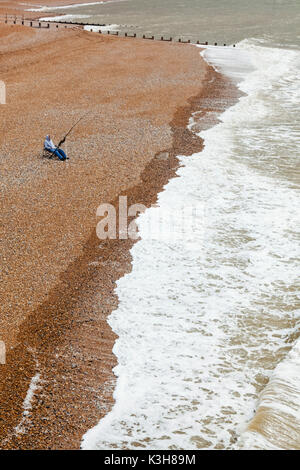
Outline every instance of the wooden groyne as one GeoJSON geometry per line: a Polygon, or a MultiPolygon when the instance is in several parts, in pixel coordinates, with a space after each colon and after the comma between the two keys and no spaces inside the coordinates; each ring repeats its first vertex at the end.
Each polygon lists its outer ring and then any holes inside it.
{"type": "MultiPolygon", "coordinates": [[[[95,32],[93,28],[95,27],[99,28],[98,34],[105,34],[128,38],[138,38],[148,40],[154,40],[168,42],[177,42],[182,44],[186,44],[209,45],[209,43],[198,40],[194,42],[190,39],[168,37],[151,35],[150,37],[145,34],[139,36],[135,33],[122,32],[108,29],[110,25],[102,24],[93,24],[81,22],[55,21],[47,21],[10,15],[0,15],[0,22],[8,24],[14,24],[23,25],[35,28],[42,28],[46,29],[55,28],[55,29],[62,28],[72,28],[76,27],[81,28],[91,32],[95,32]],[[105,30],[101,30],[101,27],[105,27],[105,30]],[[86,28],[90,26],[90,29],[86,28]]],[[[219,46],[216,41],[213,46],[219,46]]],[[[224,42],[223,46],[227,46],[224,42]]],[[[235,43],[234,45],[231,47],[235,47],[235,43]]]]}

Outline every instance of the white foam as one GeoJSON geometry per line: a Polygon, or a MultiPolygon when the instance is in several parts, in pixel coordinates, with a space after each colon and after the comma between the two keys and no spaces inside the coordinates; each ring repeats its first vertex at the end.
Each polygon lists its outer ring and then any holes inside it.
{"type": "MultiPolygon", "coordinates": [[[[115,372],[117,381],[114,397],[116,402],[111,412],[83,437],[82,448],[105,448],[191,449],[202,448],[232,448],[238,435],[245,430],[256,409],[258,391],[282,355],[282,351],[299,315],[295,290],[298,275],[296,234],[299,197],[286,173],[278,170],[285,155],[272,156],[275,139],[279,128],[285,141],[294,130],[285,120],[294,108],[294,96],[285,82],[290,74],[292,85],[296,57],[293,51],[285,52],[254,46],[249,40],[232,49],[220,48],[206,49],[204,56],[221,70],[240,82],[239,87],[248,94],[222,115],[220,124],[200,134],[205,139],[205,149],[199,154],[181,158],[182,166],[178,171],[179,178],[172,179],[158,198],[159,206],[168,210],[177,219],[181,217],[182,202],[198,208],[194,230],[190,236],[149,240],[149,226],[157,208],[148,209],[138,220],[141,238],[132,248],[133,270],[116,283],[120,306],[109,316],[109,323],[118,336],[114,349],[118,362],[115,372]]],[[[292,156],[284,164],[293,162],[292,156]]]]}
{"type": "Polygon", "coordinates": [[[255,70],[254,66],[248,52],[238,47],[232,48],[234,47],[206,46],[197,46],[204,50],[201,54],[210,65],[213,65],[216,70],[238,81],[244,80],[245,76],[255,70]]]}
{"type": "Polygon", "coordinates": [[[99,1],[101,2],[83,3],[79,4],[74,4],[59,6],[38,6],[38,8],[28,9],[24,10],[26,11],[37,12],[50,11],[54,11],[63,9],[63,10],[71,8],[86,7],[95,5],[99,5],[107,3],[111,3],[112,2],[99,1]]]}
{"type": "Polygon", "coordinates": [[[40,21],[44,21],[51,22],[51,21],[56,22],[63,21],[67,21],[75,19],[79,19],[88,18],[91,16],[87,15],[73,15],[69,14],[71,15],[63,15],[51,17],[46,17],[40,18],[40,21]]]}
{"type": "Polygon", "coordinates": [[[40,377],[40,373],[36,373],[32,378],[29,387],[25,398],[23,403],[24,415],[28,415],[28,414],[32,407],[32,401],[34,397],[35,393],[39,386],[40,377]]]}
{"type": "Polygon", "coordinates": [[[300,338],[296,343],[285,359],[277,366],[268,384],[260,396],[258,412],[258,416],[267,410],[267,416],[261,421],[261,425],[254,430],[247,429],[242,435],[238,443],[238,447],[242,449],[262,449],[266,450],[279,449],[300,449],[300,443],[299,437],[300,429],[300,338]]]}
{"type": "Polygon", "coordinates": [[[110,24],[112,25],[98,26],[92,25],[88,25],[84,26],[84,29],[88,31],[98,32],[99,30],[104,31],[118,31],[120,26],[121,25],[114,24],[110,24]]]}
{"type": "Polygon", "coordinates": [[[23,413],[22,418],[20,422],[15,428],[15,433],[17,434],[21,434],[25,432],[24,430],[24,426],[29,417],[32,406],[33,401],[36,391],[39,389],[40,385],[41,376],[39,372],[37,372],[32,378],[28,388],[26,396],[23,403],[23,413]]]}

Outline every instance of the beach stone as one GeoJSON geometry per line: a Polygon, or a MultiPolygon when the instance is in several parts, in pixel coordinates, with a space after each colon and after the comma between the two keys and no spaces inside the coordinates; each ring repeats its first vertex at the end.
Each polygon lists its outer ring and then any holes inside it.
{"type": "Polygon", "coordinates": [[[158,160],[162,160],[165,161],[169,159],[169,152],[163,152],[159,153],[156,157],[158,160]]]}

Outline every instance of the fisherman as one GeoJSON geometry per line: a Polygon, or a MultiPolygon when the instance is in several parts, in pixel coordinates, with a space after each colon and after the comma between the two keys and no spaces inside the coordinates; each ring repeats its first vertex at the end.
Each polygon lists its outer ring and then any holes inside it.
{"type": "Polygon", "coordinates": [[[56,147],[50,137],[50,135],[47,135],[45,140],[44,143],[44,149],[54,154],[55,155],[62,161],[66,160],[68,158],[63,150],[58,147],[56,147]]]}

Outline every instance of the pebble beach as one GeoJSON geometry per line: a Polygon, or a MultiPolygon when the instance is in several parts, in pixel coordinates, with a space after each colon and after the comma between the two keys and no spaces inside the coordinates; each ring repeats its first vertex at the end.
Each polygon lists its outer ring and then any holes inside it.
{"type": "MultiPolygon", "coordinates": [[[[212,108],[213,98],[229,92],[230,85],[199,57],[199,49],[192,46],[103,36],[76,28],[65,30],[41,30],[24,26],[0,24],[0,61],[1,79],[6,83],[7,103],[0,108],[1,210],[1,255],[2,261],[0,339],[5,342],[7,353],[6,365],[0,366],[0,447],[4,449],[79,449],[81,436],[112,408],[115,379],[112,369],[117,364],[112,349],[116,338],[106,321],[107,316],[118,306],[118,300],[114,291],[116,281],[131,269],[131,240],[98,240],[96,233],[96,209],[102,202],[117,205],[120,194],[128,196],[128,204],[141,203],[148,207],[156,201],[157,194],[174,174],[179,165],[176,155],[190,155],[202,149],[202,140],[187,129],[190,116],[202,106],[202,116],[212,108]],[[67,139],[64,148],[70,158],[66,163],[42,157],[43,139],[49,133],[56,144],[84,113],[88,113],[67,139]]],[[[15,8],[11,2],[9,12],[15,8]]]]}
{"type": "Polygon", "coordinates": [[[227,0],[225,5],[207,0],[108,0],[86,3],[81,0],[44,0],[34,3],[5,0],[0,2],[0,185],[1,205],[0,252],[1,256],[0,309],[0,450],[127,450],[175,451],[258,449],[273,450],[299,449],[300,410],[299,279],[299,190],[299,147],[298,143],[300,46],[298,30],[300,7],[295,0],[274,3],[267,0],[227,0]],[[69,155],[65,161],[44,154],[43,145],[46,134],[69,155]]]}

